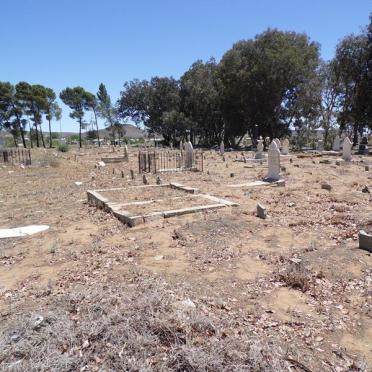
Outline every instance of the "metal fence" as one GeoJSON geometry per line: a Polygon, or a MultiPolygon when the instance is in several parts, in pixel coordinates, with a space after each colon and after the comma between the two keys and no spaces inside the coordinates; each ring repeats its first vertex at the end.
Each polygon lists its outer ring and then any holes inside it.
{"type": "Polygon", "coordinates": [[[8,149],[4,150],[0,150],[0,163],[20,164],[27,165],[31,165],[31,153],[30,149],[8,149]]]}
{"type": "Polygon", "coordinates": [[[203,172],[203,155],[202,151],[195,151],[191,154],[187,155],[185,151],[140,151],[138,155],[139,173],[155,173],[168,172],[191,171],[198,171],[203,172]]]}

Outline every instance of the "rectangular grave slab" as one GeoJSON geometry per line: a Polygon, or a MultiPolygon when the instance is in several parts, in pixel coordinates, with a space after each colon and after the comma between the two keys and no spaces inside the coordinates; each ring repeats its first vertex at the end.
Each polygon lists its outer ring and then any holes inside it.
{"type": "Polygon", "coordinates": [[[220,198],[211,195],[199,193],[197,188],[187,187],[177,183],[169,183],[171,184],[134,186],[126,188],[116,188],[97,190],[87,190],[87,196],[89,204],[105,210],[111,213],[122,222],[127,224],[133,226],[160,218],[166,218],[215,209],[236,206],[239,204],[220,198]]]}

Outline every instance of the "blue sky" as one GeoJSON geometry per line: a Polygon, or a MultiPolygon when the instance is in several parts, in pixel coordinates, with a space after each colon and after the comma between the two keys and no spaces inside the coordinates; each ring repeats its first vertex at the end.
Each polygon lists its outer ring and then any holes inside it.
{"type": "MultiPolygon", "coordinates": [[[[147,79],[155,75],[180,77],[197,58],[205,60],[213,56],[218,60],[236,41],[251,38],[269,27],[299,32],[306,32],[311,38],[321,44],[321,54],[324,59],[332,58],[337,43],[345,35],[358,32],[367,24],[372,7],[372,0],[170,0],[0,0],[0,39],[2,47],[0,62],[0,81],[9,81],[13,83],[24,80],[34,84],[39,83],[52,88],[58,93],[67,86],[82,86],[93,93],[97,91],[99,83],[104,82],[114,101],[118,97],[124,81],[136,78],[147,79]]],[[[63,105],[62,131],[77,131],[77,124],[68,117],[69,109],[63,105]]],[[[54,123],[54,130],[59,130],[59,124],[54,123]]]]}

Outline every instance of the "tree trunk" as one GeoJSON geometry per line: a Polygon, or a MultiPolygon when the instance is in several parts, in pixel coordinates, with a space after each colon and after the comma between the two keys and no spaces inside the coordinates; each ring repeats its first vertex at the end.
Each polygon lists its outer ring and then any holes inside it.
{"type": "Polygon", "coordinates": [[[99,131],[97,118],[96,114],[96,110],[94,108],[93,110],[95,118],[96,126],[96,131],[98,142],[99,148],[100,146],[100,142],[99,131]]]}
{"type": "Polygon", "coordinates": [[[24,148],[28,148],[27,147],[25,140],[24,130],[20,122],[19,117],[18,120],[18,125],[21,135],[22,141],[24,148]]]}
{"type": "Polygon", "coordinates": [[[32,132],[32,128],[30,123],[29,125],[29,129],[30,141],[30,145],[32,149],[33,147],[32,132]]]}
{"type": "Polygon", "coordinates": [[[35,125],[35,129],[36,137],[37,145],[38,149],[40,147],[39,140],[39,135],[37,125],[35,125]]]}
{"type": "Polygon", "coordinates": [[[49,147],[52,148],[52,139],[51,124],[51,120],[48,120],[49,124],[49,137],[50,135],[49,140],[50,144],[49,142],[49,147]]]}
{"type": "Polygon", "coordinates": [[[42,142],[44,148],[46,148],[43,134],[42,128],[40,126],[40,131],[42,142]]]}
{"type": "Polygon", "coordinates": [[[14,134],[13,133],[13,138],[15,147],[18,147],[18,144],[16,139],[16,135],[14,134]]]}
{"type": "Polygon", "coordinates": [[[79,147],[82,148],[82,131],[81,133],[82,127],[82,122],[80,118],[79,120],[79,147]]]}

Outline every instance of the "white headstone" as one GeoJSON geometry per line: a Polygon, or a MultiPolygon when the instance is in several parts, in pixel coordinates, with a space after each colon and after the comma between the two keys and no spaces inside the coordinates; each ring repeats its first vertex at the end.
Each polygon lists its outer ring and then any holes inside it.
{"type": "Polygon", "coordinates": [[[220,144],[220,154],[223,155],[225,150],[224,143],[223,139],[220,144]]]}
{"type": "Polygon", "coordinates": [[[278,149],[280,150],[281,148],[281,142],[278,138],[274,138],[274,140],[273,140],[276,144],[278,149]]]}
{"type": "Polygon", "coordinates": [[[185,159],[185,168],[190,169],[188,168],[192,168],[193,158],[193,147],[190,141],[188,141],[185,145],[186,156],[185,159]]]}
{"type": "Polygon", "coordinates": [[[335,151],[340,151],[340,137],[337,135],[336,135],[333,141],[332,150],[335,151]]]}
{"type": "Polygon", "coordinates": [[[343,142],[343,152],[342,156],[343,160],[347,161],[351,161],[352,156],[351,153],[352,147],[352,143],[348,137],[346,137],[343,142]]]}
{"type": "Polygon", "coordinates": [[[281,152],[283,155],[288,155],[289,153],[289,140],[287,138],[283,140],[281,152]]]}
{"type": "Polygon", "coordinates": [[[280,179],[280,151],[278,148],[277,143],[274,139],[269,146],[268,155],[268,172],[267,179],[271,181],[275,181],[280,179]]]}
{"type": "Polygon", "coordinates": [[[265,142],[261,139],[260,139],[258,140],[257,141],[257,151],[255,155],[255,159],[260,159],[264,158],[263,149],[264,151],[264,146],[263,142],[265,142]]]}

